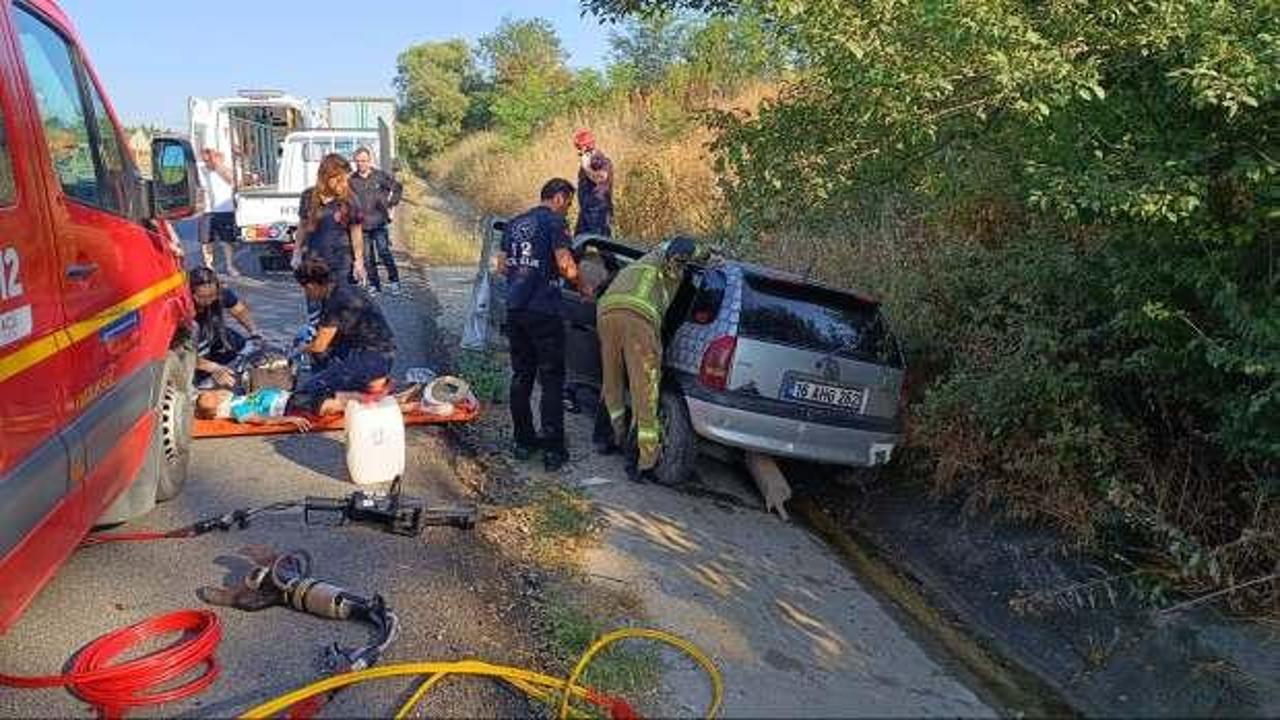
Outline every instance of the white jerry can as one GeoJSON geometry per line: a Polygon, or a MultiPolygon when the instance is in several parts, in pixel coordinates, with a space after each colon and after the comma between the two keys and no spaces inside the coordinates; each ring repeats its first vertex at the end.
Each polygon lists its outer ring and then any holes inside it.
{"type": "Polygon", "coordinates": [[[405,433],[403,415],[394,397],[385,397],[375,403],[348,402],[345,411],[345,421],[348,471],[353,482],[360,485],[390,482],[405,472],[405,433]]]}

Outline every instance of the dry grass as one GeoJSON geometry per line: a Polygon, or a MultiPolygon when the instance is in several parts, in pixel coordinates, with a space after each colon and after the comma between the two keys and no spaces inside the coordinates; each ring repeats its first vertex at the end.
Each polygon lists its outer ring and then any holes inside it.
{"type": "Polygon", "coordinates": [[[405,194],[409,208],[409,223],[405,238],[412,251],[436,266],[474,265],[479,261],[480,243],[473,224],[467,221],[466,214],[448,206],[444,199],[433,193],[428,193],[424,182],[417,178],[409,178],[405,183],[405,194]]]}
{"type": "MultiPolygon", "coordinates": [[[[680,231],[700,235],[715,233],[726,224],[726,209],[708,146],[714,134],[699,121],[697,111],[686,110],[672,98],[658,96],[633,99],[604,109],[557,119],[525,146],[509,150],[495,132],[479,132],[464,139],[428,164],[429,177],[472,201],[481,211],[505,214],[520,212],[535,203],[541,184],[558,175],[576,182],[577,166],[570,138],[575,127],[591,127],[601,147],[613,160],[617,173],[615,233],[629,238],[653,241],[680,231]]],[[[763,85],[749,90],[730,102],[717,104],[719,109],[754,108],[773,91],[763,85]]]]}

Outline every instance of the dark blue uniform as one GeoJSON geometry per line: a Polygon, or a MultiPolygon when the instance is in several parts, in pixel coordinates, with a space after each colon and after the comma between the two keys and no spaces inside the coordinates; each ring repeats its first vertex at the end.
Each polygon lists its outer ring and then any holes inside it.
{"type": "Polygon", "coordinates": [[[299,391],[304,399],[299,401],[317,414],[324,400],[342,391],[366,391],[370,383],[390,374],[394,361],[395,343],[392,331],[379,307],[358,288],[338,283],[322,302],[318,324],[320,328],[333,327],[338,331],[329,352],[313,361],[313,374],[299,391]]]}
{"type": "Polygon", "coordinates": [[[611,225],[613,214],[612,192],[613,180],[613,168],[611,160],[598,150],[593,150],[589,161],[591,169],[596,172],[605,171],[604,179],[598,183],[591,178],[584,168],[579,168],[578,183],[578,194],[579,212],[575,235],[588,234],[611,236],[611,225]]]}
{"type": "Polygon", "coordinates": [[[560,314],[560,290],[556,283],[559,274],[555,254],[557,249],[569,247],[570,239],[565,218],[542,205],[509,221],[503,236],[502,250],[506,257],[507,305],[507,331],[513,375],[509,397],[516,443],[530,449],[539,445],[548,451],[563,452],[565,448],[563,421],[564,352],[565,336],[560,314]],[[541,386],[541,443],[534,428],[530,400],[535,377],[541,386]]]}
{"type": "MultiPolygon", "coordinates": [[[[197,356],[201,359],[209,360],[224,366],[232,363],[246,344],[246,337],[226,325],[225,313],[238,305],[240,301],[232,289],[223,287],[217,304],[203,308],[197,308],[196,315],[197,330],[196,334],[197,356]]],[[[209,373],[197,369],[193,378],[197,387],[205,385],[210,377],[209,373]]]]}
{"type": "Polygon", "coordinates": [[[308,189],[302,193],[299,212],[299,225],[312,227],[305,237],[304,257],[316,257],[325,261],[340,284],[350,284],[353,259],[349,230],[353,226],[361,226],[363,217],[358,204],[336,200],[320,206],[317,211],[318,216],[313,225],[309,225],[309,209],[312,190],[308,189]]]}

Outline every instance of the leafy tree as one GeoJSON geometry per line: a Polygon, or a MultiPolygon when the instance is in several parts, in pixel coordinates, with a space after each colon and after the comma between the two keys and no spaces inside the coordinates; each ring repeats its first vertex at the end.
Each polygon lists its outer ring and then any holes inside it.
{"type": "Polygon", "coordinates": [[[591,68],[586,68],[575,73],[565,98],[567,109],[578,109],[599,107],[609,98],[611,90],[608,79],[598,70],[591,68]]]}
{"type": "Polygon", "coordinates": [[[535,130],[566,109],[565,95],[573,84],[573,77],[566,64],[566,56],[559,39],[550,23],[542,18],[516,20],[506,17],[494,32],[482,37],[479,42],[479,54],[488,72],[493,89],[489,107],[495,124],[512,141],[521,142],[527,140],[535,130]]]}
{"type": "Polygon", "coordinates": [[[686,43],[685,54],[691,76],[698,81],[727,92],[734,92],[751,80],[776,80],[788,66],[790,53],[786,47],[775,35],[770,25],[762,15],[755,11],[744,8],[733,16],[713,16],[693,29],[686,43]]]}
{"type": "MultiPolygon", "coordinates": [[[[611,18],[689,8],[705,10],[754,9],[795,55],[796,69],[780,96],[752,116],[724,115],[717,147],[746,249],[761,232],[783,227],[828,232],[894,204],[939,236],[902,275],[901,311],[918,315],[917,355],[923,350],[939,373],[924,403],[919,436],[958,486],[1042,516],[1093,527],[1121,517],[1128,533],[1146,534],[1186,580],[1227,585],[1273,572],[1280,553],[1280,352],[1280,269],[1275,260],[1280,233],[1280,7],[1274,1],[1140,0],[1124,3],[1059,2],[842,0],[585,0],[583,7],[611,18]],[[1079,512],[1063,513],[1067,495],[1081,499],[1079,512]]],[[[1274,610],[1279,594],[1272,583],[1258,591],[1274,610]]]]}
{"type": "Polygon", "coordinates": [[[471,52],[464,40],[424,43],[410,47],[398,56],[394,84],[397,90],[399,106],[399,137],[405,157],[421,161],[445,148],[460,136],[473,103],[467,92],[477,81],[477,73],[471,52]]]}
{"type": "Polygon", "coordinates": [[[611,58],[614,64],[629,68],[629,78],[635,88],[645,90],[653,90],[666,79],[671,68],[682,60],[686,53],[690,25],[674,13],[655,13],[642,17],[627,19],[620,29],[610,33],[611,58]]]}
{"type": "Polygon", "coordinates": [[[506,92],[527,81],[541,79],[558,86],[568,85],[570,77],[562,44],[551,23],[544,18],[515,19],[503,18],[497,29],[479,39],[479,53],[496,88],[501,92],[506,92]]]}
{"type": "Polygon", "coordinates": [[[582,0],[583,9],[607,20],[618,20],[635,16],[641,17],[684,9],[720,14],[727,14],[737,9],[742,3],[738,0],[582,0]]]}

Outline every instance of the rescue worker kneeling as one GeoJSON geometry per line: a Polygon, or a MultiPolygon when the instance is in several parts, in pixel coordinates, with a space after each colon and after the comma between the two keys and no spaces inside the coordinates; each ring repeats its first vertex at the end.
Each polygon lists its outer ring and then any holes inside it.
{"type": "Polygon", "coordinates": [[[309,326],[298,340],[312,356],[312,374],[298,392],[295,401],[317,415],[323,414],[325,401],[334,398],[341,392],[376,392],[385,388],[394,362],[394,336],[379,307],[360,289],[335,276],[324,260],[314,258],[303,261],[295,272],[295,278],[302,287],[308,301],[320,307],[318,322],[313,331],[309,326]]]}
{"type": "Polygon", "coordinates": [[[515,443],[513,454],[517,460],[526,460],[539,445],[544,450],[544,466],[547,471],[558,471],[567,459],[562,402],[565,372],[565,332],[561,315],[561,291],[555,281],[560,276],[577,287],[578,271],[570,249],[570,238],[565,216],[573,200],[574,186],[566,180],[557,178],[549,181],[542,188],[538,206],[508,221],[504,232],[500,251],[495,255],[495,271],[505,276],[507,283],[507,328],[513,377],[510,389],[510,402],[515,443]],[[530,401],[535,378],[541,386],[541,435],[535,432],[530,401]]]}
{"type": "Polygon", "coordinates": [[[693,239],[678,237],[666,241],[619,272],[599,301],[597,308],[597,325],[601,348],[603,399],[617,444],[622,444],[627,435],[625,395],[629,387],[632,413],[631,427],[635,432],[635,454],[628,456],[628,475],[631,480],[652,479],[652,472],[660,460],[661,438],[658,411],[663,351],[661,332],[663,319],[684,278],[687,264],[702,254],[693,239]]]}

